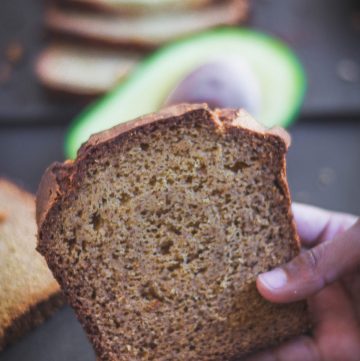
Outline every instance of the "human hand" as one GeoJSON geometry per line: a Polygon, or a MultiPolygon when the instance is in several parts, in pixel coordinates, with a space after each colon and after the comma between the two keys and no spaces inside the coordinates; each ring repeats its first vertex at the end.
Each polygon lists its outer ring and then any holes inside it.
{"type": "Polygon", "coordinates": [[[247,361],[360,361],[360,221],[354,216],[346,214],[330,212],[313,207],[299,204],[295,204],[293,208],[295,220],[304,250],[300,255],[286,265],[259,276],[257,280],[257,287],[262,296],[272,302],[281,303],[291,302],[307,298],[313,324],[313,337],[305,336],[299,337],[271,350],[263,352],[247,359],[247,361]]]}

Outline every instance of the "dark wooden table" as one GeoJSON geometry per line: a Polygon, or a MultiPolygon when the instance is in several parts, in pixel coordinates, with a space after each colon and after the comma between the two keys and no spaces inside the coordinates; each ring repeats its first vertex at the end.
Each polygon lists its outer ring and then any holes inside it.
{"type": "MultiPolygon", "coordinates": [[[[300,118],[290,130],[293,137],[293,144],[288,156],[288,174],[293,199],[337,210],[360,214],[360,76],[359,72],[360,62],[360,13],[358,1],[340,0],[259,0],[254,3],[255,7],[249,25],[266,31],[283,39],[293,47],[302,59],[309,77],[309,88],[300,118]]],[[[42,173],[53,160],[63,160],[63,140],[69,122],[82,106],[49,98],[37,84],[32,69],[36,54],[43,44],[44,36],[40,26],[41,14],[40,2],[36,0],[12,0],[4,4],[0,16],[0,48],[2,56],[10,41],[21,41],[25,48],[25,57],[14,69],[12,79],[0,85],[0,175],[9,178],[31,191],[35,191],[42,173]]],[[[50,320],[1,354],[0,361],[66,361],[90,361],[95,359],[90,345],[70,308],[65,307],[50,320]]]]}

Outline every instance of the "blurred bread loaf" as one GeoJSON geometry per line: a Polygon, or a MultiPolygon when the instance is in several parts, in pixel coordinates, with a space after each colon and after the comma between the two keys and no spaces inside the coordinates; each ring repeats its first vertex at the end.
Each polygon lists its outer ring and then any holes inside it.
{"type": "Polygon", "coordinates": [[[40,324],[62,305],[64,301],[57,283],[48,268],[44,259],[36,250],[36,237],[35,204],[34,197],[6,180],[0,178],[0,351],[23,335],[32,328],[40,324]]]}
{"type": "Polygon", "coordinates": [[[79,95],[90,96],[100,95],[108,91],[124,79],[137,63],[141,56],[137,53],[123,50],[106,49],[80,45],[55,43],[46,48],[40,55],[37,63],[36,70],[38,76],[42,84],[53,90],[79,95]]]}

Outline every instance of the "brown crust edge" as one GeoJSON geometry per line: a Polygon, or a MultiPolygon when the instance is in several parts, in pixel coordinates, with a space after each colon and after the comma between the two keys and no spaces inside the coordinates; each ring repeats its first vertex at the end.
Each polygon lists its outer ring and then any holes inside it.
{"type": "MultiPolygon", "coordinates": [[[[287,217],[291,225],[293,238],[295,242],[294,247],[298,253],[300,249],[300,242],[297,233],[291,209],[291,198],[286,179],[286,163],[285,156],[287,149],[287,142],[278,134],[274,134],[270,131],[259,131],[258,123],[246,122],[246,126],[230,119],[236,115],[243,118],[246,114],[243,110],[238,111],[230,109],[211,111],[206,104],[182,104],[165,109],[160,112],[147,115],[136,119],[127,123],[121,124],[103,132],[92,135],[88,141],[81,146],[75,161],[68,161],[64,163],[55,163],[49,167],[43,177],[38,190],[37,199],[38,245],[38,250],[46,256],[48,264],[52,268],[52,256],[48,253],[47,244],[49,240],[44,237],[47,223],[51,221],[58,211],[58,207],[62,200],[72,195],[79,182],[79,173],[83,172],[83,167],[91,155],[98,151],[100,147],[108,145],[113,142],[120,142],[124,139],[131,137],[133,132],[139,132],[142,128],[159,121],[175,120],[190,112],[203,112],[212,120],[212,124],[217,128],[223,127],[223,131],[235,132],[239,129],[253,135],[259,136],[278,145],[281,162],[281,170],[278,176],[278,184],[285,197],[288,208],[287,217]]],[[[77,311],[77,316],[91,340],[98,355],[103,354],[103,349],[95,327],[89,323],[89,315],[78,305],[76,300],[64,289],[69,302],[77,311]]],[[[61,274],[54,273],[55,277],[62,284],[61,274]]],[[[306,309],[306,303],[303,308],[306,309]]]]}
{"type": "Polygon", "coordinates": [[[73,162],[69,161],[63,163],[55,162],[48,167],[45,172],[41,179],[38,189],[36,197],[36,221],[39,229],[40,228],[49,211],[52,207],[60,198],[64,192],[65,187],[64,183],[70,174],[69,170],[73,162]]]}
{"type": "Polygon", "coordinates": [[[210,26],[201,30],[192,32],[187,32],[180,36],[163,42],[161,41],[152,41],[149,39],[139,37],[135,37],[126,39],[110,39],[99,34],[95,35],[89,35],[86,30],[77,27],[77,29],[69,29],[64,26],[65,20],[59,11],[60,7],[52,5],[48,6],[45,12],[45,25],[50,31],[76,40],[85,40],[91,43],[99,44],[111,47],[117,47],[121,46],[144,50],[151,50],[171,41],[178,40],[209,29],[224,26],[236,25],[244,21],[248,18],[249,10],[249,6],[246,0],[228,0],[232,15],[226,22],[222,22],[215,26],[210,26]]]}

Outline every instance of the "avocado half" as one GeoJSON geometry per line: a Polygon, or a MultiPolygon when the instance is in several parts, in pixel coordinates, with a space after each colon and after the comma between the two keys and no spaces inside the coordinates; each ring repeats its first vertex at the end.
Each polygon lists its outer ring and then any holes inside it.
{"type": "Polygon", "coordinates": [[[246,61],[258,79],[261,93],[261,105],[257,119],[267,127],[278,126],[287,127],[295,118],[303,101],[306,85],[306,80],[304,71],[297,57],[289,48],[279,41],[267,35],[253,30],[234,28],[224,28],[205,32],[171,44],[159,50],[142,62],[124,82],[103,98],[91,105],[75,119],[66,137],[65,148],[67,157],[74,158],[78,149],[92,134],[130,120],[145,114],[160,110],[168,96],[181,80],[198,67],[221,56],[238,57],[246,61]]]}

